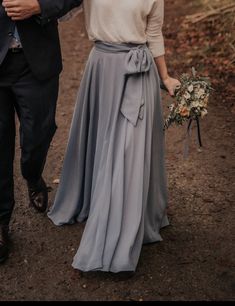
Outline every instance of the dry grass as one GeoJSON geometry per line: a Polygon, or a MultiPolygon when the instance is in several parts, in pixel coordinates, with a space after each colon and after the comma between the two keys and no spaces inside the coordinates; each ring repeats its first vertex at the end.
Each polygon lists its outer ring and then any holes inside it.
{"type": "Polygon", "coordinates": [[[234,70],[235,58],[235,5],[234,1],[228,0],[199,0],[197,1],[185,1],[185,10],[189,14],[183,16],[180,28],[173,32],[169,29],[166,34],[168,46],[169,44],[176,55],[174,65],[179,71],[195,67],[199,74],[210,77],[214,90],[214,94],[231,109],[235,109],[235,88],[234,84],[235,80],[234,70]],[[180,65],[182,54],[185,66],[180,65]]]}
{"type": "Polygon", "coordinates": [[[208,70],[210,74],[213,73],[215,77],[214,81],[224,92],[224,85],[228,89],[226,90],[229,97],[234,97],[234,91],[232,83],[234,79],[235,49],[235,5],[234,1],[228,0],[199,0],[196,5],[195,13],[185,17],[182,25],[184,29],[182,35],[182,39],[185,38],[185,33],[188,40],[189,53],[191,53],[191,60],[195,62],[200,62],[202,66],[202,70],[208,70]]]}
{"type": "Polygon", "coordinates": [[[230,65],[234,64],[235,60],[235,5],[234,1],[228,0],[200,0],[201,4],[199,7],[201,9],[197,13],[186,17],[184,22],[184,26],[194,28],[193,25],[194,25],[200,30],[204,31],[206,33],[210,32],[210,46],[213,51],[220,57],[225,57],[228,61],[226,65],[230,65]]]}

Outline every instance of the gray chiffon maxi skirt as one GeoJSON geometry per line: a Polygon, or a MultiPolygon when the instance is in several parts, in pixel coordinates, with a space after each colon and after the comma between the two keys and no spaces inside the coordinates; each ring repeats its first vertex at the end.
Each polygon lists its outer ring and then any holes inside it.
{"type": "Polygon", "coordinates": [[[114,272],[129,271],[135,271],[137,266],[143,244],[161,241],[160,229],[169,224],[166,212],[167,204],[167,186],[164,159],[164,141],[163,118],[160,91],[160,82],[157,70],[152,56],[146,45],[122,44],[112,44],[100,42],[96,42],[90,54],[80,88],[71,126],[60,182],[54,203],[50,210],[48,215],[55,225],[70,224],[87,221],[78,250],[73,260],[72,266],[76,269],[87,271],[97,270],[114,272]]]}

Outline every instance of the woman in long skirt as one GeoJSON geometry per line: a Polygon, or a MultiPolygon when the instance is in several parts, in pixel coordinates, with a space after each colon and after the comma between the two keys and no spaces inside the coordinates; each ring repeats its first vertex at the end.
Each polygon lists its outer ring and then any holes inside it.
{"type": "Polygon", "coordinates": [[[172,96],[179,81],[168,76],[164,56],[164,42],[162,32],[163,17],[164,13],[162,0],[84,0],[83,6],[89,38],[95,42],[90,54],[79,92],[73,118],[59,186],[54,203],[48,215],[55,225],[71,224],[86,221],[84,232],[72,265],[76,269],[87,271],[97,270],[115,272],[136,270],[143,243],[161,241],[160,229],[169,224],[166,212],[167,204],[167,187],[164,160],[164,142],[163,119],[160,91],[160,78],[172,96]]]}

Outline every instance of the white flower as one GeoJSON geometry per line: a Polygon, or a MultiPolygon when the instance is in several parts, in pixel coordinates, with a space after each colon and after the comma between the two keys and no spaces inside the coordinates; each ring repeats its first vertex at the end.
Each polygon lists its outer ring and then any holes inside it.
{"type": "Polygon", "coordinates": [[[188,92],[190,92],[191,93],[194,89],[193,85],[191,84],[192,85],[188,86],[188,92]]]}
{"type": "Polygon", "coordinates": [[[190,96],[189,92],[187,92],[184,94],[184,98],[187,100],[189,100],[191,98],[191,94],[190,96]]]}
{"type": "Polygon", "coordinates": [[[198,97],[201,98],[204,94],[205,96],[205,90],[202,88],[200,88],[198,92],[198,97]]]}
{"type": "Polygon", "coordinates": [[[180,105],[184,106],[185,105],[187,104],[185,99],[182,97],[180,101],[180,105]]]}
{"type": "Polygon", "coordinates": [[[193,101],[191,104],[191,108],[192,107],[196,108],[200,106],[200,104],[198,100],[195,100],[197,101],[193,101]]]}

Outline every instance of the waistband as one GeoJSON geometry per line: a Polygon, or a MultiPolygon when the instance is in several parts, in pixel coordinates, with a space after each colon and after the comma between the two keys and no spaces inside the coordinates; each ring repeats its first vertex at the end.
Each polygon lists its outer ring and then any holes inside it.
{"type": "Polygon", "coordinates": [[[151,53],[146,44],[136,44],[124,43],[120,44],[114,43],[109,43],[98,41],[96,41],[94,46],[95,50],[99,51],[100,52],[117,54],[118,53],[124,53],[125,55],[125,61],[124,65],[125,69],[124,73],[129,75],[134,74],[143,73],[149,71],[153,61],[151,53]]]}
{"type": "Polygon", "coordinates": [[[144,44],[124,43],[112,43],[100,41],[95,41],[95,49],[99,50],[100,51],[111,53],[128,52],[132,50],[136,50],[140,49],[141,50],[146,49],[148,50],[146,43],[144,44]]]}

